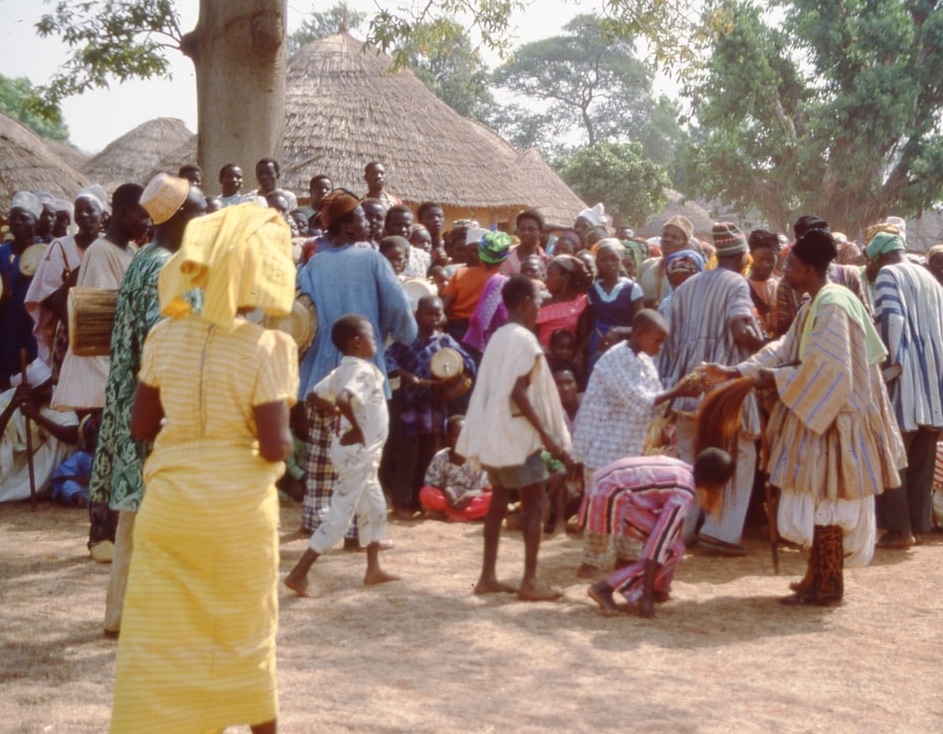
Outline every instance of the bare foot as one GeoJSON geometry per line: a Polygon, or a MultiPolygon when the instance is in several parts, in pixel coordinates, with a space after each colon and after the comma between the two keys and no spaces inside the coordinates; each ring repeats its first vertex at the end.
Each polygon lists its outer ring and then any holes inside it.
{"type": "Polygon", "coordinates": [[[518,599],[522,601],[553,601],[558,599],[563,596],[563,590],[557,587],[538,579],[526,585],[522,585],[517,592],[518,599]]]}
{"type": "Polygon", "coordinates": [[[296,593],[300,597],[304,598],[308,596],[307,590],[308,584],[307,573],[302,577],[297,577],[290,573],[284,580],[284,585],[296,593]]]}
{"type": "Polygon", "coordinates": [[[603,581],[601,581],[587,588],[587,595],[598,604],[604,616],[613,616],[622,613],[612,597],[613,589],[603,581]]]}
{"type": "Polygon", "coordinates": [[[583,563],[578,569],[576,573],[577,578],[595,580],[600,580],[606,576],[601,569],[593,564],[583,563]]]}
{"type": "Polygon", "coordinates": [[[515,593],[519,590],[517,588],[499,581],[495,578],[480,578],[473,591],[477,595],[483,595],[497,593],[515,593]]]}
{"type": "Polygon", "coordinates": [[[401,577],[391,574],[390,574],[378,569],[374,571],[367,571],[364,578],[363,584],[366,586],[376,585],[388,582],[399,580],[401,577]]]}

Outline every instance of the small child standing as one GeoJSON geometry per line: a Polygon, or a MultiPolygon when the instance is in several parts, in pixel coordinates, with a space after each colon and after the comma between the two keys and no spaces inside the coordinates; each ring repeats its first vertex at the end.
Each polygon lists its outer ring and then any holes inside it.
{"type": "Polygon", "coordinates": [[[358,519],[360,545],[366,546],[367,568],[363,584],[372,586],[399,578],[382,571],[379,564],[380,543],[385,537],[387,507],[378,477],[380,457],[388,434],[389,422],[383,388],[384,378],[379,369],[369,361],[376,353],[377,346],[371,323],[363,315],[347,314],[337,320],[331,330],[331,340],[343,356],[339,366],[314,387],[307,399],[322,410],[338,415],[337,432],[331,443],[330,456],[338,474],[329,512],[309,541],[309,546],[283,582],[300,596],[307,596],[307,573],[313,563],[343,537],[355,513],[358,519]]]}
{"type": "Polygon", "coordinates": [[[483,561],[481,575],[475,587],[475,594],[515,592],[521,601],[552,600],[561,597],[562,591],[537,578],[537,564],[546,496],[543,484],[549,477],[540,453],[544,448],[572,469],[573,464],[568,452],[570,441],[559,397],[541,347],[533,332],[542,298],[534,281],[524,275],[514,275],[504,286],[502,296],[508,312],[508,322],[497,330],[486,348],[466,419],[456,447],[457,452],[486,468],[493,490],[491,504],[485,520],[483,561]],[[518,589],[498,581],[496,573],[496,562],[502,522],[507,509],[508,491],[517,488],[522,501],[522,526],[525,549],[524,575],[518,589]]]}
{"type": "Polygon", "coordinates": [[[428,295],[419,300],[416,313],[418,336],[410,346],[394,342],[385,350],[389,375],[401,379],[401,409],[398,428],[401,432],[400,449],[392,485],[393,517],[397,520],[409,520],[419,504],[418,496],[429,462],[440,446],[440,439],[444,433],[449,403],[458,396],[463,376],[474,377],[476,365],[459,343],[441,330],[445,320],[443,305],[440,297],[428,295]],[[444,348],[451,348],[461,355],[464,367],[463,373],[450,382],[435,385],[431,369],[432,356],[444,348]]]}
{"type": "Polygon", "coordinates": [[[456,415],[449,418],[447,425],[448,447],[441,450],[432,458],[425,475],[425,485],[420,489],[419,498],[424,511],[443,513],[450,521],[463,522],[478,520],[486,516],[490,505],[491,495],[486,474],[479,466],[474,466],[454,449],[465,421],[464,416],[456,415]]]}

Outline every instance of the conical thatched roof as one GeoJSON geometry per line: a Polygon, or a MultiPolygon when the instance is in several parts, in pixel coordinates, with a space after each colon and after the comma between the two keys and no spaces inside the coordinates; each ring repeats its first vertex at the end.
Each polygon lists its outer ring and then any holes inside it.
{"type": "Polygon", "coordinates": [[[659,236],[666,221],[673,216],[682,215],[688,218],[692,223],[694,231],[696,237],[710,241],[713,220],[707,210],[694,201],[686,198],[679,192],[669,189],[667,191],[668,201],[661,211],[652,218],[638,234],[645,237],[659,236]]]}
{"type": "Polygon", "coordinates": [[[427,199],[442,202],[450,210],[501,210],[504,216],[523,207],[538,204],[541,199],[516,164],[518,153],[492,131],[465,118],[441,101],[408,69],[390,73],[391,59],[370,49],[364,51],[362,43],[344,32],[309,43],[290,59],[287,72],[286,122],[283,185],[298,192],[307,192],[309,177],[322,171],[332,176],[334,183],[360,193],[364,190],[363,167],[370,160],[381,160],[386,167],[389,191],[412,205],[427,199]]]}
{"type": "Polygon", "coordinates": [[[545,216],[548,222],[571,226],[580,211],[586,208],[586,203],[575,194],[546,162],[536,149],[529,149],[517,155],[515,163],[518,170],[525,179],[533,195],[531,206],[538,208],[545,216]]]}
{"type": "Polygon", "coordinates": [[[90,156],[72,145],[52,140],[44,140],[44,142],[51,152],[55,154],[61,159],[77,171],[81,171],[90,158],[90,156]]]}
{"type": "Polygon", "coordinates": [[[147,183],[149,173],[168,152],[179,147],[193,136],[180,119],[172,118],[158,118],[144,123],[112,142],[103,150],[88,161],[82,169],[91,180],[103,184],[108,191],[125,182],[147,183]]]}
{"type": "MultiPolygon", "coordinates": [[[[150,180],[156,173],[167,172],[175,175],[183,164],[197,162],[197,135],[192,133],[189,138],[175,147],[166,151],[147,173],[141,182],[143,184],[150,180]]],[[[219,189],[216,180],[216,176],[208,172],[204,172],[203,181],[204,189],[208,192],[215,192],[219,189]]]]}
{"type": "Polygon", "coordinates": [[[84,175],[67,164],[52,151],[43,139],[15,120],[0,112],[0,213],[7,213],[14,192],[21,190],[33,191],[42,190],[66,199],[71,199],[88,181],[84,175]]]}

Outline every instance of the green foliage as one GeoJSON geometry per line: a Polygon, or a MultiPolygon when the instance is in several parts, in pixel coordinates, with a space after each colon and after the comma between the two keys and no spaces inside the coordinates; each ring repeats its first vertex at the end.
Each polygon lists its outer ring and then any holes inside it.
{"type": "Polygon", "coordinates": [[[461,25],[452,20],[443,19],[430,22],[438,28],[425,30],[404,49],[407,66],[442,100],[463,116],[478,119],[486,119],[495,103],[489,87],[490,76],[477,51],[471,44],[461,25]]]}
{"type": "Polygon", "coordinates": [[[643,127],[651,101],[651,71],[634,56],[632,39],[609,38],[603,22],[594,16],[579,15],[564,26],[565,34],[522,45],[511,60],[496,70],[493,77],[495,84],[511,91],[516,96],[549,103],[552,118],[540,142],[545,144],[564,133],[579,128],[584,143],[591,145],[600,140],[632,138],[643,127]]]}
{"type": "Polygon", "coordinates": [[[719,198],[743,211],[758,209],[774,227],[784,231],[799,214],[814,212],[828,219],[835,228],[852,233],[889,214],[912,215],[940,200],[939,182],[943,176],[943,140],[938,123],[943,107],[943,10],[939,3],[892,0],[779,0],[785,22],[773,28],[760,5],[746,0],[724,0],[723,9],[731,21],[729,32],[716,36],[704,74],[689,86],[699,127],[693,134],[695,143],[686,153],[686,170],[698,192],[719,198]]]}
{"type": "Polygon", "coordinates": [[[159,76],[170,77],[169,63],[164,53],[166,48],[182,49],[182,35],[173,0],[86,0],[78,3],[59,0],[51,12],[43,16],[36,26],[39,36],[56,36],[63,40],[71,50],[69,58],[46,87],[39,90],[43,96],[43,103],[38,110],[41,114],[52,114],[54,107],[65,97],[79,94],[94,88],[108,88],[111,80],[147,79],[159,76]]]}
{"type": "Polygon", "coordinates": [[[671,185],[667,175],[662,167],[643,157],[641,146],[636,143],[599,142],[594,145],[579,149],[570,155],[555,162],[554,167],[566,183],[587,203],[604,202],[607,210],[614,218],[617,224],[637,227],[650,219],[667,201],[666,189],[671,185]]]}
{"type": "Polygon", "coordinates": [[[29,80],[25,77],[9,78],[0,74],[0,110],[30,128],[42,137],[60,142],[67,142],[69,134],[68,128],[62,121],[61,110],[56,106],[49,117],[37,114],[34,110],[42,106],[36,91],[29,80]]]}
{"type": "Polygon", "coordinates": [[[354,34],[363,27],[367,19],[367,14],[350,8],[344,1],[337,3],[326,11],[322,12],[312,10],[309,17],[305,19],[297,30],[288,36],[287,43],[287,52],[289,56],[293,54],[303,46],[312,41],[338,33],[344,27],[354,34]]]}

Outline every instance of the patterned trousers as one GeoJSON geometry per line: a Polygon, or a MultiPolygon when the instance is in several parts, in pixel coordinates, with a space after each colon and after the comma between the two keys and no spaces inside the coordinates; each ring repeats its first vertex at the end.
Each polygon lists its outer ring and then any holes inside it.
{"type": "MultiPolygon", "coordinates": [[[[313,532],[317,530],[329,511],[332,494],[337,478],[337,473],[330,457],[330,449],[334,431],[334,416],[327,412],[306,405],[308,428],[308,449],[305,465],[307,476],[303,506],[302,527],[305,531],[313,532]]],[[[346,531],[345,538],[356,540],[358,536],[356,517],[346,531]]]]}

